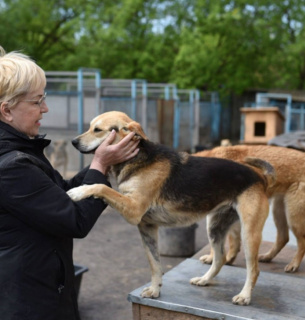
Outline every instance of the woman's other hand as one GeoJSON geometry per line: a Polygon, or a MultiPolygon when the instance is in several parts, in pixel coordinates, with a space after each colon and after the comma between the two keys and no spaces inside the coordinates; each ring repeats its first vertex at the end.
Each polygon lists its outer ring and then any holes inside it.
{"type": "Polygon", "coordinates": [[[137,148],[139,141],[133,141],[132,139],[136,133],[131,132],[118,143],[112,145],[111,143],[115,140],[116,131],[113,129],[107,138],[96,150],[92,161],[89,169],[95,169],[100,171],[105,175],[109,170],[110,166],[126,161],[134,157],[140,150],[137,148]]]}

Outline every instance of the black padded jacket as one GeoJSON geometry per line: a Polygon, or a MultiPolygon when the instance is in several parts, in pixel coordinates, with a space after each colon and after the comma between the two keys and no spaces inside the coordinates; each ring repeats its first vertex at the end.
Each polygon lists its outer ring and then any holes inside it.
{"type": "Polygon", "coordinates": [[[43,154],[43,149],[51,142],[42,136],[31,139],[16,130],[10,126],[0,121],[0,320],[79,320],[77,301],[74,285],[74,270],[72,254],[73,248],[73,238],[84,238],[92,228],[106,206],[104,202],[93,197],[76,202],[72,201],[65,192],[71,188],[83,184],[103,183],[111,186],[105,176],[98,171],[86,168],[69,181],[64,180],[58,172],[54,170],[43,154]]]}

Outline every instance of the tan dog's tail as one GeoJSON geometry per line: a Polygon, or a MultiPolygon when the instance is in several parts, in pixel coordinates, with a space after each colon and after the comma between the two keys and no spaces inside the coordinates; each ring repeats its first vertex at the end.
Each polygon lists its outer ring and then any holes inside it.
{"type": "Polygon", "coordinates": [[[247,164],[255,167],[261,170],[266,179],[267,179],[268,187],[272,187],[275,184],[276,180],[276,173],[272,165],[268,162],[259,158],[251,157],[246,157],[244,160],[247,164]]]}

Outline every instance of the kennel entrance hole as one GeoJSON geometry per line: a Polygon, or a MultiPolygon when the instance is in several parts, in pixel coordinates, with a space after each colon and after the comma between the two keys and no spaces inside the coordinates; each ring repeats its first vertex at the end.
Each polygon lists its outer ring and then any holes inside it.
{"type": "Polygon", "coordinates": [[[255,122],[254,125],[254,136],[263,137],[266,135],[266,123],[264,122],[255,122]]]}

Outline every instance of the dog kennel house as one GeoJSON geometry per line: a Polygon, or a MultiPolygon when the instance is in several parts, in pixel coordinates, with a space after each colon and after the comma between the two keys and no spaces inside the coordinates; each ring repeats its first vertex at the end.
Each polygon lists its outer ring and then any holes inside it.
{"type": "Polygon", "coordinates": [[[244,117],[244,133],[242,143],[249,144],[267,144],[269,140],[280,134],[284,133],[284,127],[285,119],[278,107],[261,107],[257,108],[240,108],[241,113],[244,117]]]}

